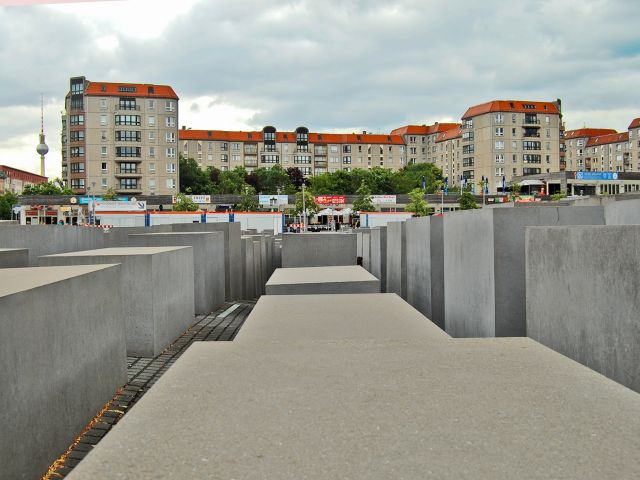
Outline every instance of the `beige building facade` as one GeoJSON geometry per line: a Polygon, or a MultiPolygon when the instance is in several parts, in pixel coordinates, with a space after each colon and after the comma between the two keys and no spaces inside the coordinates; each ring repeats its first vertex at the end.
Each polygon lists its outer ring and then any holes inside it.
{"type": "Polygon", "coordinates": [[[634,169],[635,172],[640,172],[640,118],[635,118],[631,123],[628,128],[629,140],[629,152],[630,164],[634,169]]]}
{"type": "Polygon", "coordinates": [[[462,117],[462,167],[457,180],[478,189],[481,183],[485,185],[488,193],[502,192],[503,181],[507,183],[516,176],[555,172],[560,171],[560,134],[562,122],[560,102],[540,102],[513,100],[496,100],[469,108],[462,117]]]}
{"type": "Polygon", "coordinates": [[[462,130],[459,125],[449,130],[440,133],[434,141],[436,150],[435,165],[442,170],[443,177],[447,178],[449,186],[460,186],[459,178],[462,165],[461,144],[462,146],[462,130]]]}
{"type": "Polygon", "coordinates": [[[224,171],[240,166],[245,167],[249,172],[259,167],[268,168],[277,164],[283,168],[298,167],[305,177],[341,170],[348,171],[357,168],[366,168],[380,167],[397,170],[406,165],[406,147],[400,135],[354,134],[312,133],[305,127],[299,127],[293,132],[281,132],[269,125],[260,131],[244,132],[180,129],[179,134],[181,153],[185,158],[194,158],[201,168],[214,167],[224,171]]]}
{"type": "Polygon", "coordinates": [[[70,90],[65,101],[65,111],[62,118],[62,165],[64,182],[77,194],[103,195],[111,188],[118,194],[126,196],[143,195],[173,195],[179,191],[178,150],[178,97],[170,86],[162,85],[97,82],[88,81],[83,77],[70,78],[70,90]]]}

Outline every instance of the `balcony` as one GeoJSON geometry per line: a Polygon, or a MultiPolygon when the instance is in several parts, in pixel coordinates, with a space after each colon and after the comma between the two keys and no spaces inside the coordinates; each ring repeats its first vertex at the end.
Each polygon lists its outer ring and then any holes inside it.
{"type": "Polygon", "coordinates": [[[126,185],[128,184],[120,184],[122,185],[117,185],[115,189],[116,193],[131,193],[142,192],[142,185],[140,184],[126,185]]]}
{"type": "Polygon", "coordinates": [[[131,169],[122,168],[117,170],[116,171],[114,175],[119,178],[122,177],[141,177],[143,173],[141,168],[131,169]]]}
{"type": "Polygon", "coordinates": [[[244,148],[244,154],[257,154],[258,149],[256,145],[245,145],[244,148]]]}
{"type": "Polygon", "coordinates": [[[327,148],[325,147],[315,147],[314,150],[314,154],[317,155],[327,155],[327,148]]]}
{"type": "Polygon", "coordinates": [[[116,106],[116,110],[121,111],[140,111],[140,106],[138,105],[122,105],[120,104],[116,106]]]}
{"type": "Polygon", "coordinates": [[[121,163],[139,163],[143,161],[142,157],[119,157],[115,159],[116,162],[121,163]]]}
{"type": "Polygon", "coordinates": [[[540,134],[537,130],[533,131],[529,130],[525,130],[523,133],[523,137],[528,138],[539,138],[540,136],[540,134]]]}
{"type": "Polygon", "coordinates": [[[538,125],[540,124],[540,120],[536,117],[532,116],[525,116],[523,123],[523,124],[528,125],[538,125]]]}
{"type": "Polygon", "coordinates": [[[249,159],[251,158],[245,158],[244,161],[244,166],[247,167],[256,167],[258,166],[258,162],[257,158],[249,159]]]}
{"type": "Polygon", "coordinates": [[[327,165],[327,161],[326,157],[316,157],[314,161],[314,165],[317,167],[326,167],[327,165]]]}

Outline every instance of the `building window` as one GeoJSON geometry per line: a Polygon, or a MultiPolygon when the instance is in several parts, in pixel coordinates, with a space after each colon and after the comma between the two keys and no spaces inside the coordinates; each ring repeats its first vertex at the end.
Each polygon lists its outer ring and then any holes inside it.
{"type": "Polygon", "coordinates": [[[330,148],[330,152],[333,153],[337,153],[339,152],[338,145],[331,145],[330,148]]]}
{"type": "Polygon", "coordinates": [[[173,147],[167,147],[166,150],[166,157],[169,158],[175,158],[176,154],[176,149],[173,147]]]}
{"type": "Polygon", "coordinates": [[[228,154],[221,154],[221,162],[224,163],[228,163],[228,154]]]}
{"type": "Polygon", "coordinates": [[[235,151],[239,151],[240,149],[240,144],[238,143],[232,143],[232,150],[235,151]]]}
{"type": "Polygon", "coordinates": [[[343,145],[343,153],[351,153],[351,145],[343,145]]]}
{"type": "Polygon", "coordinates": [[[106,173],[107,171],[107,162],[101,162],[101,172],[106,173]]]}
{"type": "Polygon", "coordinates": [[[119,189],[122,190],[138,190],[138,183],[137,179],[133,178],[121,178],[119,184],[119,189]]]}
{"type": "Polygon", "coordinates": [[[136,126],[141,126],[141,117],[138,115],[115,115],[115,125],[136,126]]]}
{"type": "Polygon", "coordinates": [[[156,171],[156,166],[155,162],[150,162],[148,165],[149,174],[150,173],[155,173],[156,171]]]}
{"type": "Polygon", "coordinates": [[[107,155],[107,148],[106,146],[102,146],[101,149],[101,155],[102,157],[106,157],[107,155]]]}
{"type": "Polygon", "coordinates": [[[495,130],[495,135],[498,136],[503,136],[504,134],[504,128],[502,127],[496,127],[495,130]]]}
{"type": "Polygon", "coordinates": [[[156,147],[152,146],[148,148],[150,149],[149,150],[148,155],[150,157],[155,157],[156,153],[156,147]]]}
{"type": "Polygon", "coordinates": [[[100,125],[105,126],[107,125],[107,115],[100,115],[100,125]]]}
{"type": "Polygon", "coordinates": [[[464,154],[470,154],[474,153],[474,144],[470,144],[468,145],[463,145],[462,152],[464,154]]]}
{"type": "Polygon", "coordinates": [[[474,165],[474,157],[466,157],[468,158],[463,158],[463,167],[473,167],[474,165]]]}
{"type": "Polygon", "coordinates": [[[70,150],[70,155],[72,158],[75,157],[84,157],[85,153],[84,147],[71,147],[70,150]]]}
{"type": "Polygon", "coordinates": [[[343,160],[342,164],[350,164],[352,163],[351,158],[350,156],[344,156],[342,160],[343,160]]]}
{"type": "Polygon", "coordinates": [[[227,142],[223,142],[222,144],[221,142],[221,150],[223,151],[227,151],[228,149],[228,144],[227,142]]]}
{"type": "Polygon", "coordinates": [[[504,163],[504,154],[500,153],[502,154],[496,154],[495,157],[495,162],[498,163],[504,163]]]}
{"type": "Polygon", "coordinates": [[[168,178],[167,180],[166,178],[166,188],[169,189],[175,189],[176,187],[176,180],[172,178],[168,178]]]}
{"type": "Polygon", "coordinates": [[[148,186],[150,191],[154,191],[156,188],[156,181],[154,178],[150,178],[148,181],[148,186]]]}
{"type": "Polygon", "coordinates": [[[139,158],[142,156],[141,153],[141,147],[116,147],[116,157],[135,157],[139,158]]]}
{"type": "Polygon", "coordinates": [[[70,118],[70,126],[80,126],[84,125],[84,115],[71,115],[70,118]]]}
{"type": "Polygon", "coordinates": [[[84,189],[85,187],[85,180],[84,178],[81,178],[77,179],[71,179],[71,188],[74,189],[84,189]]]}
{"type": "Polygon", "coordinates": [[[148,116],[148,126],[151,127],[155,127],[156,123],[155,116],[148,116]]]}
{"type": "Polygon", "coordinates": [[[155,100],[147,100],[147,106],[148,110],[154,110],[155,108],[155,100]]]}
{"type": "Polygon", "coordinates": [[[541,142],[539,141],[523,141],[523,149],[526,150],[540,150],[541,148],[541,142]]]}
{"type": "Polygon", "coordinates": [[[500,177],[504,175],[504,167],[496,167],[495,170],[495,175],[496,177],[500,177]]]}
{"type": "Polygon", "coordinates": [[[171,116],[167,116],[165,119],[165,126],[171,128],[175,127],[176,123],[176,121],[175,117],[171,116]]]}
{"type": "Polygon", "coordinates": [[[233,154],[232,157],[232,161],[237,162],[241,161],[240,160],[240,155],[236,154],[233,154]]]}
{"type": "Polygon", "coordinates": [[[504,141],[495,141],[495,148],[496,150],[500,150],[504,149],[504,141]]]}
{"type": "Polygon", "coordinates": [[[512,123],[514,123],[515,125],[517,116],[514,112],[514,114],[512,114],[512,123]]]}
{"type": "Polygon", "coordinates": [[[175,173],[176,171],[176,164],[172,162],[168,162],[166,165],[166,173],[175,173]]]}
{"type": "Polygon", "coordinates": [[[501,113],[496,113],[495,116],[495,123],[503,123],[504,119],[504,115],[501,113]]]}
{"type": "Polygon", "coordinates": [[[172,112],[174,111],[175,105],[174,107],[174,102],[170,100],[166,100],[168,101],[165,101],[165,111],[172,112]]]}
{"type": "Polygon", "coordinates": [[[107,142],[107,132],[104,130],[102,130],[101,133],[101,141],[105,142],[106,140],[107,142]]]}
{"type": "Polygon", "coordinates": [[[151,141],[155,141],[156,139],[156,132],[154,131],[149,131],[148,135],[148,139],[151,141]]]}
{"type": "Polygon", "coordinates": [[[101,187],[103,188],[107,188],[108,186],[107,178],[101,178],[101,187]]]}
{"type": "Polygon", "coordinates": [[[117,130],[115,133],[115,141],[137,142],[141,142],[141,131],[121,131],[117,130]]]}
{"type": "Polygon", "coordinates": [[[278,155],[270,154],[265,154],[261,155],[261,163],[278,163],[278,155]]]}
{"type": "Polygon", "coordinates": [[[293,158],[294,164],[311,164],[311,156],[307,155],[294,155],[293,158]]]}
{"type": "Polygon", "coordinates": [[[73,142],[84,141],[85,137],[85,133],[84,129],[79,131],[71,131],[70,134],[70,141],[73,142]]]}
{"type": "Polygon", "coordinates": [[[530,164],[532,163],[539,164],[541,163],[541,155],[537,154],[524,154],[523,157],[523,163],[530,164]]]}
{"type": "Polygon", "coordinates": [[[71,163],[70,165],[70,169],[71,173],[84,173],[85,171],[85,164],[83,163],[71,163]]]}
{"type": "MultiPolygon", "coordinates": [[[[167,143],[175,143],[176,139],[175,132],[166,132],[165,138],[167,143]]],[[[200,146],[201,144],[199,143],[198,145],[200,146]]],[[[199,150],[200,152],[200,149],[199,150]]]]}

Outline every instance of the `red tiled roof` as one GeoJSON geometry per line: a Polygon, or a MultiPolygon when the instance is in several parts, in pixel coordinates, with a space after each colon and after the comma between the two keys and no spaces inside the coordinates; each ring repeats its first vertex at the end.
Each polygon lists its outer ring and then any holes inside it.
{"type": "Polygon", "coordinates": [[[640,128],[640,118],[637,118],[633,120],[629,126],[628,129],[631,129],[640,128]]]}
{"type": "Polygon", "coordinates": [[[590,138],[587,143],[587,146],[591,146],[609,144],[613,143],[628,142],[629,138],[628,131],[623,133],[616,133],[598,136],[590,138]]]}
{"type": "Polygon", "coordinates": [[[470,118],[490,112],[537,113],[559,114],[557,106],[551,102],[542,102],[511,100],[495,100],[486,103],[474,106],[469,108],[462,117],[464,119],[470,118]],[[524,105],[532,105],[534,108],[525,108],[524,105]]]}
{"type": "Polygon", "coordinates": [[[462,130],[460,126],[455,128],[454,128],[441,133],[440,133],[436,139],[436,143],[445,142],[443,141],[451,140],[456,138],[460,138],[462,135],[462,130]]]}
{"type": "Polygon", "coordinates": [[[615,129],[593,128],[582,128],[573,130],[565,131],[564,138],[567,139],[587,137],[592,137],[604,135],[617,133],[615,129]]]}
{"type": "Polygon", "coordinates": [[[256,131],[249,132],[239,131],[204,130],[192,130],[180,129],[178,135],[180,140],[191,140],[214,141],[236,141],[241,142],[262,141],[262,132],[256,131]]]}
{"type": "Polygon", "coordinates": [[[4,172],[7,177],[25,180],[29,182],[36,183],[43,183],[48,181],[48,177],[44,176],[20,169],[6,165],[0,165],[0,171],[4,172]]]}
{"type": "Polygon", "coordinates": [[[398,128],[391,131],[391,135],[427,135],[435,133],[438,133],[452,129],[460,125],[461,124],[455,123],[436,123],[432,125],[409,125],[398,128]]]}
{"type": "MultiPolygon", "coordinates": [[[[309,143],[316,144],[336,143],[337,144],[389,144],[404,145],[404,141],[401,136],[395,135],[361,134],[309,133],[309,143]]],[[[239,132],[214,130],[188,130],[180,129],[179,134],[179,140],[224,141],[229,141],[250,142],[254,141],[261,142],[263,135],[260,131],[247,132],[237,131],[239,132]]],[[[296,143],[296,132],[276,132],[276,143],[296,143]]]]}
{"type": "Polygon", "coordinates": [[[179,99],[172,87],[165,85],[122,83],[93,82],[88,82],[85,91],[85,95],[96,96],[140,97],[158,98],[179,99]],[[120,87],[127,89],[135,88],[134,92],[121,91],[120,87]],[[149,93],[149,88],[153,88],[153,92],[149,93]]]}

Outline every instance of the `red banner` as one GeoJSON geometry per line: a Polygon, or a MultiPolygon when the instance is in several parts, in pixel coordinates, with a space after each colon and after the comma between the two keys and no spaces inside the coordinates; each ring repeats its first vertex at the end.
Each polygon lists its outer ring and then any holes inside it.
{"type": "Polygon", "coordinates": [[[316,204],[323,205],[335,205],[346,204],[346,198],[343,194],[342,196],[338,195],[327,195],[325,196],[315,196],[314,199],[316,204]]]}

